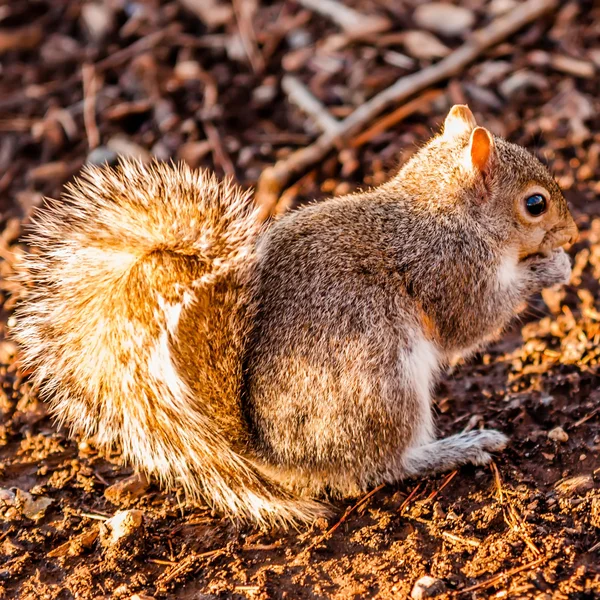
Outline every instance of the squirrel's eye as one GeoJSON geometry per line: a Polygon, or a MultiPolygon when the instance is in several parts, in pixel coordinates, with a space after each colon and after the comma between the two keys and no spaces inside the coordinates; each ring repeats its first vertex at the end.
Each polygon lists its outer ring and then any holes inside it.
{"type": "Polygon", "coordinates": [[[546,208],[546,199],[540,194],[534,194],[526,199],[525,203],[527,211],[533,216],[538,216],[545,212],[546,208]]]}

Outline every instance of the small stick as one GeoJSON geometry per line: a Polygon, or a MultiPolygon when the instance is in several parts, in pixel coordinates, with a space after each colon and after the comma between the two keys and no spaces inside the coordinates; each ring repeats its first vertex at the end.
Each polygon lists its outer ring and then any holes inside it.
{"type": "Polygon", "coordinates": [[[367,16],[336,0],[298,0],[299,4],[330,19],[339,26],[346,32],[350,34],[360,33],[362,35],[388,30],[391,24],[389,20],[382,16],[367,16]]]}
{"type": "Polygon", "coordinates": [[[547,12],[557,7],[559,0],[527,0],[504,15],[496,18],[488,25],[474,32],[466,42],[441,61],[422,70],[402,78],[360,106],[341,122],[339,132],[325,132],[311,145],[293,153],[273,166],[265,169],[259,179],[255,198],[257,203],[270,212],[275,206],[282,189],[292,179],[298,176],[311,165],[323,159],[332,149],[337,142],[347,140],[359,131],[376,116],[392,105],[402,103],[412,96],[456,74],[486,51],[547,12]]]}
{"type": "Polygon", "coordinates": [[[524,565],[515,568],[490,578],[489,579],[464,589],[455,591],[453,595],[457,595],[473,591],[477,589],[486,588],[505,578],[534,567],[551,558],[552,557],[544,556],[524,565]]]}
{"type": "Polygon", "coordinates": [[[213,156],[215,163],[219,165],[228,176],[235,176],[235,168],[229,157],[223,148],[218,130],[211,122],[206,120],[203,125],[207,138],[211,145],[213,156]]]}
{"type": "Polygon", "coordinates": [[[441,536],[453,541],[474,547],[480,547],[481,544],[479,540],[464,538],[460,537],[448,532],[442,532],[441,536]]]}
{"type": "Polygon", "coordinates": [[[494,476],[498,496],[498,500],[502,503],[504,498],[502,486],[502,482],[500,474],[498,468],[493,460],[490,464],[490,468],[494,476]]]}
{"type": "Polygon", "coordinates": [[[408,506],[413,498],[421,487],[422,483],[419,483],[412,491],[404,501],[397,511],[398,513],[402,514],[404,511],[408,506]]]}
{"type": "Polygon", "coordinates": [[[157,589],[162,590],[165,586],[167,584],[189,570],[194,568],[196,562],[201,559],[220,555],[224,553],[225,549],[221,548],[199,554],[191,553],[178,563],[174,563],[173,567],[168,571],[164,572],[158,579],[156,583],[157,589]]]}
{"type": "Polygon", "coordinates": [[[86,517],[95,520],[105,521],[111,518],[103,515],[90,513],[83,512],[79,514],[83,517],[86,517]]]}
{"type": "Polygon", "coordinates": [[[276,205],[269,214],[265,211],[265,207],[261,206],[259,212],[259,217],[260,222],[265,222],[269,217],[278,216],[286,212],[292,203],[295,197],[304,184],[314,178],[316,174],[316,169],[312,169],[295,182],[295,183],[286,189],[279,198],[276,205]]]}
{"type": "Polygon", "coordinates": [[[7,537],[14,532],[14,530],[11,525],[4,533],[0,535],[0,542],[1,542],[7,537]]]}
{"type": "Polygon", "coordinates": [[[581,425],[593,417],[599,412],[600,412],[600,407],[597,407],[585,416],[573,424],[573,428],[577,427],[581,425]]]}
{"type": "Polygon", "coordinates": [[[342,517],[338,522],[305,549],[300,554],[305,554],[321,543],[337,530],[348,518],[351,514],[364,505],[369,501],[371,497],[384,488],[386,484],[384,483],[378,486],[365,495],[364,497],[353,506],[345,511],[344,515],[342,517]]]}
{"type": "Polygon", "coordinates": [[[282,79],[282,89],[287,94],[289,101],[297,106],[304,112],[314,119],[323,132],[335,132],[339,130],[340,126],[340,122],[330,114],[327,109],[310,91],[297,77],[290,75],[285,75],[282,79]]]}
{"type": "Polygon", "coordinates": [[[98,471],[94,471],[94,474],[97,479],[104,485],[108,487],[110,484],[98,471]]]}
{"type": "Polygon", "coordinates": [[[368,129],[357,136],[349,143],[352,148],[357,148],[367,143],[377,136],[400,122],[420,109],[429,104],[443,93],[441,90],[434,89],[428,90],[421,95],[407,103],[399,107],[391,113],[383,117],[368,129]]]}
{"type": "Polygon", "coordinates": [[[502,506],[504,519],[508,526],[518,533],[523,541],[535,555],[540,555],[540,551],[535,545],[523,527],[524,521],[519,514],[514,506],[507,500],[505,503],[505,496],[503,492],[501,476],[495,462],[491,461],[490,467],[494,475],[499,500],[502,506]]]}
{"type": "Polygon", "coordinates": [[[476,414],[471,416],[467,424],[461,433],[465,433],[470,431],[474,429],[479,423],[479,422],[483,420],[481,415],[476,414]]]}
{"type": "Polygon", "coordinates": [[[598,542],[590,548],[589,549],[587,552],[592,552],[596,550],[600,549],[600,542],[598,542]]]}
{"type": "Polygon", "coordinates": [[[160,565],[169,566],[173,566],[178,564],[177,562],[166,560],[149,558],[148,561],[149,562],[160,565]]]}
{"type": "Polygon", "coordinates": [[[455,470],[447,476],[442,484],[438,489],[433,491],[426,499],[426,503],[434,499],[452,480],[458,473],[458,470],[455,470]]]}
{"type": "Polygon", "coordinates": [[[150,49],[158,45],[166,36],[179,32],[179,26],[172,24],[160,30],[147,35],[137,40],[128,46],[95,63],[96,72],[101,73],[107,70],[121,65],[129,59],[150,49]]]}
{"type": "Polygon", "coordinates": [[[22,132],[29,131],[34,124],[37,123],[35,119],[16,117],[12,118],[0,119],[0,131],[5,132],[22,132]]]}
{"type": "Polygon", "coordinates": [[[254,73],[259,73],[264,70],[265,66],[264,60],[259,49],[252,21],[252,14],[251,14],[253,3],[243,0],[233,0],[232,3],[240,37],[244,49],[254,73]]]}
{"type": "Polygon", "coordinates": [[[280,542],[276,542],[269,544],[252,544],[244,545],[241,549],[244,551],[254,551],[261,550],[268,551],[276,549],[281,546],[280,542]]]}
{"type": "Polygon", "coordinates": [[[84,99],[83,110],[84,124],[87,136],[89,149],[91,150],[97,147],[100,143],[100,137],[96,122],[95,114],[96,108],[97,82],[94,66],[91,64],[84,64],[82,67],[82,78],[84,99]]]}

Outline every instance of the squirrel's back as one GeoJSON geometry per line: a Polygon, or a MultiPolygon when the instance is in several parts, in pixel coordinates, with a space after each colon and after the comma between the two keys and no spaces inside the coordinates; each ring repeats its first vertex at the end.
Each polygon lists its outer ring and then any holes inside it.
{"type": "Polygon", "coordinates": [[[240,398],[242,356],[253,309],[249,283],[254,265],[254,245],[261,226],[249,195],[229,181],[221,182],[205,171],[194,171],[184,166],[122,162],[116,169],[88,167],[60,201],[52,200],[36,217],[28,240],[34,250],[24,261],[24,297],[18,310],[14,334],[23,348],[22,359],[60,420],[105,448],[119,443],[126,458],[140,468],[157,476],[166,486],[181,485],[192,498],[201,497],[228,514],[264,521],[284,521],[314,517],[320,508],[309,501],[295,501],[262,474],[246,453],[247,443],[240,398]]]}

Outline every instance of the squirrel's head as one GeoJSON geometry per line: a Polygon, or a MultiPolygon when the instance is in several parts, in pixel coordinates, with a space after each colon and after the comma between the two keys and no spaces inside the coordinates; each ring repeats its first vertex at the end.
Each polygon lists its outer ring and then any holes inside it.
{"type": "Polygon", "coordinates": [[[478,126],[470,109],[464,105],[454,105],[446,118],[442,133],[434,138],[408,162],[401,171],[401,180],[406,183],[412,196],[427,201],[443,211],[445,206],[472,210],[501,231],[504,239],[518,251],[520,259],[538,253],[544,254],[577,240],[578,230],[559,187],[546,167],[527,150],[491,134],[487,129],[478,126]]]}

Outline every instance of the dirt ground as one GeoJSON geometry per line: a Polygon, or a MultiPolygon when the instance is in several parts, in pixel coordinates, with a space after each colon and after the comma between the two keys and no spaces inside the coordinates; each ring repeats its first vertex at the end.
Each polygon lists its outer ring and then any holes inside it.
{"type": "Polygon", "coordinates": [[[254,185],[263,169],[317,139],[322,126],[298,106],[281,80],[285,75],[302,84],[338,120],[403,76],[426,67],[458,47],[472,32],[519,3],[515,0],[461,1],[462,15],[426,20],[416,0],[353,0],[344,4],[365,15],[386,17],[380,33],[349,35],[336,21],[343,13],[319,14],[327,3],[239,0],[126,1],[10,1],[0,5],[0,527],[0,598],[147,598],[217,599],[222,598],[405,598],[424,574],[442,580],[439,598],[600,599],[600,182],[600,5],[592,0],[566,2],[499,44],[454,77],[417,96],[410,113],[369,133],[373,122],[291,185],[278,208],[383,182],[438,127],[450,104],[468,102],[480,121],[496,133],[528,147],[551,166],[572,207],[582,234],[570,252],[575,264],[571,285],[533,300],[523,319],[485,353],[445,374],[436,392],[440,431],[445,434],[486,424],[512,436],[509,448],[488,468],[467,467],[447,475],[384,487],[367,497],[336,505],[333,518],[301,531],[267,532],[238,527],[202,507],[186,506],[178,496],[131,480],[117,453],[102,457],[87,440],[70,439],[65,430],[56,427],[18,367],[15,345],[5,337],[18,290],[8,278],[15,255],[25,247],[17,238],[43,195],[58,197],[63,184],[86,162],[112,161],[117,154],[179,159],[235,176],[243,185],[254,185]],[[115,542],[113,514],[127,508],[132,534],[115,542]]]}

